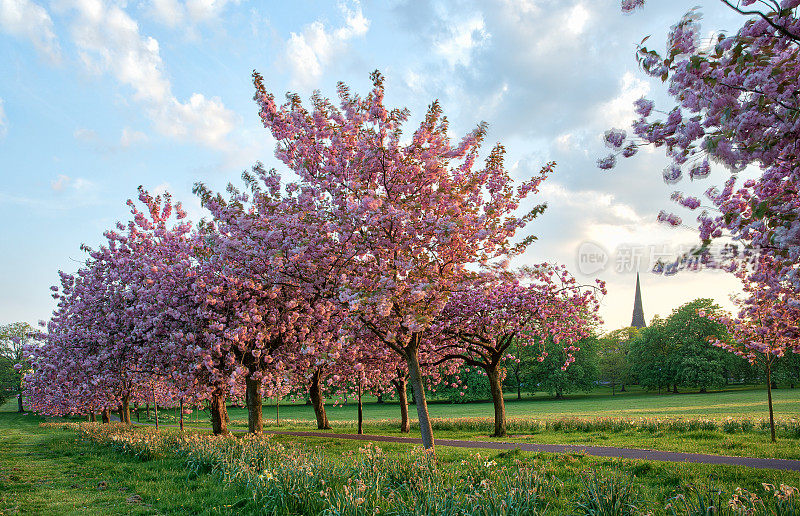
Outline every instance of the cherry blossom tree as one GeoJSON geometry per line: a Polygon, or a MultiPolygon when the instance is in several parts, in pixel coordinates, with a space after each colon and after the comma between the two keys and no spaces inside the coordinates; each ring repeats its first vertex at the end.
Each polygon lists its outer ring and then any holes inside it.
{"type": "Polygon", "coordinates": [[[48,345],[38,355],[37,366],[30,387],[41,401],[49,396],[60,399],[60,410],[78,411],[67,401],[72,397],[88,402],[92,413],[98,408],[105,413],[108,408],[120,406],[120,421],[130,423],[130,401],[134,400],[171,405],[207,398],[210,390],[208,376],[202,366],[205,349],[192,344],[200,318],[198,311],[205,299],[198,295],[196,248],[199,244],[179,204],[173,204],[168,194],[154,197],[140,187],[139,200],[144,207],[141,211],[133,201],[128,201],[132,217],[128,224],[118,224],[115,230],[106,232],[107,245],[90,251],[85,266],[75,275],[61,274],[61,289],[53,288],[59,304],[48,326],[48,345]],[[63,378],[63,371],[72,371],[68,378],[63,378]]]}
{"type": "Polygon", "coordinates": [[[733,341],[717,339],[710,339],[713,344],[744,358],[752,364],[760,363],[765,367],[768,406],[769,410],[771,438],[772,442],[776,441],[772,396],[772,372],[775,362],[789,352],[800,353],[800,303],[794,290],[782,285],[782,277],[775,267],[775,260],[766,254],[760,258],[758,270],[754,273],[747,267],[742,267],[736,272],[743,282],[745,296],[734,300],[740,306],[737,317],[700,313],[725,325],[733,337],[733,341]]]}
{"type": "MultiPolygon", "coordinates": [[[[702,207],[700,199],[677,192],[672,199],[689,210],[699,210],[698,226],[703,244],[699,251],[703,253],[714,239],[729,236],[744,246],[747,252],[728,256],[727,268],[733,272],[742,261],[754,261],[757,254],[766,253],[775,258],[775,270],[796,292],[800,290],[800,212],[798,152],[800,109],[800,99],[797,94],[800,66],[800,20],[798,14],[799,0],[740,1],[721,0],[723,4],[747,18],[743,25],[733,36],[718,32],[709,42],[700,38],[699,11],[690,10],[669,32],[667,49],[663,54],[647,48],[644,39],[637,50],[637,58],[644,73],[665,81],[677,105],[667,110],[666,118],[656,118],[655,102],[644,97],[636,101],[635,108],[640,117],[632,126],[634,137],[629,139],[625,131],[615,129],[607,132],[605,139],[613,154],[597,162],[601,169],[613,168],[618,155],[632,157],[640,145],[664,147],[672,164],[663,172],[666,182],[676,182],[686,175],[691,179],[705,178],[710,172],[710,159],[726,166],[735,174],[751,164],[761,168],[760,176],[737,186],[736,175],[731,176],[722,189],[711,188],[706,193],[711,205],[702,207]]],[[[678,215],[662,212],[658,219],[673,226],[683,223],[678,215]]],[[[643,6],[644,0],[622,0],[623,11],[630,12],[643,6]]]]}
{"type": "Polygon", "coordinates": [[[194,189],[214,217],[214,230],[210,235],[213,251],[208,263],[215,273],[207,279],[215,284],[206,300],[211,307],[222,301],[229,309],[211,314],[211,321],[205,334],[217,354],[224,357],[224,366],[232,369],[230,384],[246,384],[249,432],[260,433],[263,427],[262,395],[287,392],[289,379],[299,377],[311,364],[315,355],[324,353],[340,336],[338,309],[341,305],[336,299],[335,284],[337,272],[352,254],[348,246],[339,246],[326,229],[331,224],[324,219],[330,215],[319,204],[319,191],[291,182],[283,190],[280,175],[257,165],[252,172],[243,175],[250,193],[244,193],[229,185],[230,198],[226,200],[219,194],[213,194],[201,183],[194,189]]]}
{"type": "Polygon", "coordinates": [[[494,406],[495,426],[493,436],[506,436],[506,416],[502,385],[504,373],[503,361],[515,358],[509,351],[512,345],[537,348],[539,362],[547,356],[544,345],[549,338],[563,347],[567,358],[561,369],[566,369],[574,359],[573,355],[579,348],[575,345],[589,334],[598,321],[597,312],[599,305],[594,289],[605,293],[604,283],[600,282],[593,288],[579,284],[564,267],[545,263],[528,268],[517,274],[501,273],[481,278],[451,296],[434,327],[437,350],[441,355],[439,361],[458,360],[469,366],[481,368],[488,378],[494,406]]]}
{"type": "Polygon", "coordinates": [[[253,73],[261,119],[279,143],[275,155],[300,177],[300,183],[317,193],[331,215],[327,232],[357,259],[350,260],[337,282],[340,301],[386,346],[405,359],[414,393],[424,447],[432,450],[434,445],[424,389],[420,355],[425,335],[469,264],[484,264],[524,250],[528,240],[512,245],[511,238],[544,208],[538,207],[519,216],[515,214],[521,202],[551,171],[553,164],[546,165],[537,176],[515,188],[503,164],[504,148],[499,143],[489,153],[482,168],[475,165],[488,127],[483,123],[456,144],[450,142],[447,123],[439,103],[434,101],[408,143],[401,142],[403,124],[408,120],[409,110],[385,108],[383,78],[377,71],[372,76],[373,88],[365,98],[352,94],[346,85],[339,83],[339,107],[317,93],[311,97],[312,110],[305,109],[298,95],[288,95],[286,104],[279,107],[257,73],[253,73]]]}

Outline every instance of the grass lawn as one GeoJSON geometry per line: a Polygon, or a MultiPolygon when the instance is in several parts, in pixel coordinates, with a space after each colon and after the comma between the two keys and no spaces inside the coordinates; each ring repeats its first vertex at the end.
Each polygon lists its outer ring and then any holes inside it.
{"type": "MultiPolygon", "coordinates": [[[[222,470],[215,474],[209,469],[192,472],[182,458],[167,452],[147,461],[105,445],[81,439],[71,430],[38,427],[43,418],[0,411],[0,514],[256,514],[263,510],[264,499],[253,501],[252,478],[245,483],[241,476],[222,470]]],[[[634,500],[637,506],[655,514],[666,514],[664,507],[668,500],[693,485],[703,492],[720,490],[728,497],[738,486],[764,496],[761,482],[800,486],[800,473],[726,466],[715,466],[597,458],[577,454],[557,455],[514,451],[504,452],[438,447],[437,456],[439,467],[446,471],[458,471],[464,460],[495,461],[499,467],[515,468],[528,467],[554,481],[546,503],[548,514],[571,513],[586,491],[586,472],[594,471],[601,477],[622,477],[634,485],[634,500]]],[[[344,466],[340,471],[350,471],[347,477],[330,476],[330,482],[348,482],[359,473],[349,468],[358,467],[361,443],[347,440],[274,436],[271,441],[321,454],[320,472],[344,466]],[[347,466],[354,459],[356,466],[347,466]]],[[[532,439],[541,442],[569,442],[574,438],[600,438],[588,433],[543,432],[532,439]]],[[[405,462],[414,446],[380,443],[392,463],[405,462]]],[[[666,442],[676,437],[651,435],[653,442],[666,442]]],[[[459,436],[459,432],[441,431],[439,437],[459,436]]],[[[586,397],[558,403],[587,403],[586,397]]],[[[630,399],[644,398],[646,402],[657,403],[639,394],[633,394],[630,399]]],[[[746,391],[739,393],[739,399],[753,394],[746,391]]],[[[373,422],[371,428],[381,429],[381,423],[373,422]]],[[[161,433],[175,433],[175,429],[165,428],[161,433]]],[[[384,410],[385,405],[368,407],[384,410]]],[[[13,405],[6,405],[5,410],[13,410],[13,405]]],[[[536,401],[522,402],[532,406],[536,401]]],[[[642,439],[636,435],[625,438],[642,439]]]]}
{"type": "MultiPolygon", "coordinates": [[[[611,395],[611,389],[599,388],[587,394],[577,393],[560,400],[543,393],[519,400],[507,394],[506,401],[507,417],[527,417],[539,419],[551,419],[565,417],[674,417],[723,419],[728,417],[768,418],[765,390],[763,386],[744,386],[721,391],[704,393],[657,394],[630,387],[628,392],[611,395]]],[[[456,418],[491,417],[493,413],[492,402],[482,402],[458,404],[434,399],[429,404],[430,416],[436,418],[456,418]]],[[[800,418],[800,389],[773,389],[773,402],[776,418],[800,418]]],[[[364,420],[399,419],[399,406],[395,400],[389,400],[381,404],[375,403],[373,398],[365,398],[364,409],[364,420]]],[[[326,410],[330,421],[354,421],[357,417],[357,405],[351,397],[348,404],[334,406],[331,399],[327,401],[326,410]]],[[[282,402],[279,407],[280,417],[285,419],[314,420],[313,408],[303,403],[282,402]]],[[[231,420],[246,420],[247,412],[245,408],[228,407],[231,420]]],[[[275,401],[265,400],[264,413],[265,420],[275,417],[275,401]]],[[[412,404],[409,411],[413,420],[417,414],[412,404]]]]}
{"type": "MultiPolygon", "coordinates": [[[[112,447],[77,438],[74,429],[40,428],[38,417],[0,413],[0,442],[2,446],[0,482],[0,514],[22,513],[45,514],[259,514],[274,500],[276,489],[284,500],[299,498],[307,500],[317,497],[319,479],[324,478],[326,487],[341,495],[345,485],[356,485],[365,467],[372,468],[359,449],[365,444],[347,440],[275,436],[269,440],[287,446],[286,458],[300,456],[315,457],[313,474],[305,475],[305,469],[289,470],[288,479],[300,475],[314,482],[305,493],[276,473],[277,480],[262,488],[256,502],[250,490],[259,485],[254,476],[245,474],[250,460],[233,455],[216,473],[192,474],[184,461],[168,452],[147,461],[112,447]],[[128,501],[134,495],[140,496],[142,500],[128,501]],[[105,482],[104,489],[98,489],[99,482],[105,482]]],[[[440,447],[437,453],[438,468],[446,472],[463,470],[465,460],[479,464],[489,463],[492,471],[505,468],[513,475],[517,471],[533,471],[547,482],[548,489],[541,492],[541,508],[547,507],[546,514],[575,514],[576,502],[586,499],[587,479],[596,474],[601,478],[617,478],[620,485],[630,485],[631,500],[643,513],[672,514],[665,509],[666,503],[677,494],[686,493],[692,498],[692,485],[701,493],[720,492],[724,504],[738,486],[766,498],[761,483],[800,485],[800,473],[726,466],[713,466],[599,458],[575,454],[558,455],[515,451],[501,452],[440,447]]],[[[391,465],[409,462],[411,445],[381,443],[380,447],[391,465]]],[[[482,479],[462,474],[463,481],[474,482],[477,490],[468,503],[477,508],[487,502],[493,488],[478,486],[482,479]]],[[[392,491],[401,487],[397,478],[379,489],[392,491]]],[[[425,507],[412,505],[407,514],[425,513],[425,507]]],[[[161,433],[176,433],[175,429],[163,429],[161,433]]],[[[153,432],[153,429],[140,429],[136,432],[153,432]]],[[[451,487],[444,486],[445,496],[451,487]]]]}
{"type": "MultiPolygon", "coordinates": [[[[634,390],[612,396],[609,389],[599,389],[589,394],[579,394],[559,401],[542,394],[531,399],[508,399],[506,405],[509,418],[524,418],[550,420],[566,417],[592,418],[601,417],[628,418],[704,418],[720,420],[730,417],[759,420],[767,418],[764,388],[751,386],[727,391],[683,394],[658,394],[634,390]]],[[[687,432],[627,430],[618,432],[600,431],[512,431],[506,440],[550,444],[577,444],[613,446],[728,455],[800,459],[800,439],[782,437],[773,445],[763,429],[745,433],[725,433],[721,431],[695,431],[687,432]]],[[[447,428],[453,425],[448,421],[441,421],[442,428],[434,428],[436,437],[459,439],[489,439],[493,409],[491,403],[454,404],[450,403],[431,403],[429,408],[433,418],[483,418],[483,421],[467,421],[459,428],[447,428]]],[[[275,404],[264,406],[265,430],[315,430],[314,414],[310,405],[286,403],[280,405],[281,427],[275,426],[275,404]]],[[[398,404],[390,401],[380,404],[371,401],[364,404],[365,433],[385,435],[400,435],[396,421],[399,410],[398,404]]],[[[773,391],[776,417],[781,419],[800,418],[800,389],[781,389],[773,391]]],[[[330,406],[326,409],[335,431],[355,434],[356,405],[350,403],[346,406],[330,406]]],[[[229,407],[232,430],[247,430],[247,411],[243,408],[229,407]]],[[[208,412],[196,412],[185,417],[186,426],[209,427],[208,412]]],[[[174,424],[177,419],[177,410],[159,410],[162,423],[174,424]]],[[[414,422],[416,413],[413,404],[409,409],[414,422]]],[[[140,414],[142,421],[154,421],[152,417],[147,420],[144,411],[140,414]]],[[[418,430],[412,427],[411,436],[418,436],[418,430]]]]}
{"type": "MultiPolygon", "coordinates": [[[[77,440],[75,434],[58,429],[45,429],[38,426],[43,418],[0,411],[0,515],[15,514],[67,515],[72,514],[229,514],[231,506],[250,496],[245,487],[225,487],[214,477],[208,474],[189,476],[183,464],[175,458],[166,457],[145,462],[93,444],[77,440]]],[[[15,409],[15,403],[4,406],[7,411],[15,409]]]]}

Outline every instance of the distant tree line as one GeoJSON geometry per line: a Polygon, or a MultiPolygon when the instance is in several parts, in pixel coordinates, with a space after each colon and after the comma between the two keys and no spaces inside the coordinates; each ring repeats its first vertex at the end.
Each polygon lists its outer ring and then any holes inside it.
{"type": "Polygon", "coordinates": [[[21,394],[23,371],[27,368],[23,355],[23,347],[29,342],[35,339],[37,332],[29,324],[22,322],[9,323],[11,324],[0,325],[0,407],[10,398],[16,396],[19,413],[23,411],[21,394]]]}
{"type": "MultiPolygon", "coordinates": [[[[734,384],[765,383],[765,375],[762,368],[709,343],[710,336],[725,342],[731,339],[725,326],[697,313],[719,313],[722,309],[710,299],[700,298],[678,307],[665,319],[656,316],[646,328],[626,327],[580,341],[580,351],[575,354],[575,361],[565,371],[556,365],[564,361],[562,348],[551,342],[546,345],[548,354],[542,362],[523,348],[509,350],[514,357],[505,359],[504,390],[520,397],[537,392],[547,392],[559,399],[570,392],[589,391],[599,385],[610,387],[613,393],[623,392],[632,384],[657,393],[704,392],[734,384]]],[[[438,390],[439,395],[457,402],[465,402],[490,399],[488,383],[479,370],[464,368],[458,375],[468,388],[443,387],[438,390]]],[[[784,387],[793,388],[800,383],[800,355],[788,353],[777,361],[773,371],[773,388],[784,387]]]]}

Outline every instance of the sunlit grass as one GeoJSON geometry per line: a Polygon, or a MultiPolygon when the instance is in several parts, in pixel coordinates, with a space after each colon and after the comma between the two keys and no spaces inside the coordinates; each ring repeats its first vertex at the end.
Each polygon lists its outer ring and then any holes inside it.
{"type": "MultiPolygon", "coordinates": [[[[777,500],[772,489],[765,491],[762,483],[800,485],[800,473],[736,467],[595,458],[578,454],[557,455],[514,451],[496,452],[440,447],[434,460],[418,447],[400,444],[376,445],[338,439],[279,436],[215,437],[193,433],[181,434],[172,429],[157,432],[151,428],[126,428],[121,425],[65,424],[65,434],[80,435],[83,440],[143,460],[145,465],[165,457],[179,457],[189,475],[213,472],[225,485],[246,487],[252,494],[252,502],[240,502],[235,512],[278,514],[581,514],[576,510],[625,486],[629,501],[637,507],[637,513],[672,514],[664,508],[679,495],[713,492],[727,504],[739,487],[759,497],[760,509],[752,514],[773,514],[777,500]]],[[[792,508],[800,509],[795,496],[792,508]]]]}

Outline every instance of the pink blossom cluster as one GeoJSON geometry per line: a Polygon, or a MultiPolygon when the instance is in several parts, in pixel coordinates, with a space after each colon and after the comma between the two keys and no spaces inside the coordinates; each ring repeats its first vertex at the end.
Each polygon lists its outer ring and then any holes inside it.
{"type": "MultiPolygon", "coordinates": [[[[642,98],[633,103],[639,119],[633,122],[634,144],[663,147],[672,163],[664,172],[663,179],[669,183],[680,181],[686,170],[690,179],[703,179],[711,174],[710,160],[725,166],[735,174],[751,165],[761,170],[757,178],[738,185],[734,174],[721,190],[711,189],[706,193],[712,205],[697,216],[700,237],[707,245],[713,238],[730,237],[747,249],[738,259],[751,262],[759,254],[770,254],[777,274],[796,292],[800,292],[800,200],[797,193],[800,176],[797,143],[800,139],[800,99],[797,94],[800,83],[800,23],[797,0],[778,2],[722,2],[745,17],[744,25],[732,35],[717,32],[709,42],[699,42],[699,13],[692,9],[670,30],[666,51],[660,53],[645,46],[646,37],[637,49],[637,59],[644,72],[662,79],[676,103],[664,118],[650,116],[655,112],[653,100],[642,98]]],[[[644,0],[623,0],[622,11],[630,12],[643,6],[644,0]]],[[[611,169],[616,162],[613,154],[597,162],[601,169],[611,169]]],[[[697,210],[698,202],[680,196],[682,206],[697,210]]],[[[661,212],[659,220],[675,223],[661,212]]]]}

